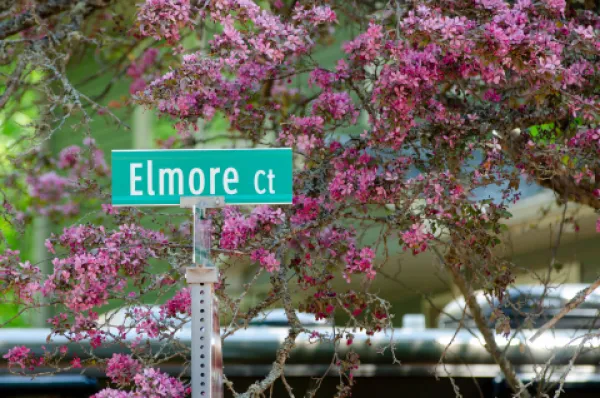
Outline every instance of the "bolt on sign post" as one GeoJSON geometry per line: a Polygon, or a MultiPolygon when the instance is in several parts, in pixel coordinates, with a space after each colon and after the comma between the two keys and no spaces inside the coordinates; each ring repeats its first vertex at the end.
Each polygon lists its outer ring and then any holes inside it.
{"type": "Polygon", "coordinates": [[[193,398],[222,398],[223,392],[221,343],[218,313],[218,303],[214,294],[214,284],[218,282],[218,269],[210,258],[211,236],[212,229],[211,220],[206,218],[205,209],[232,205],[273,204],[292,204],[292,152],[290,148],[270,149],[240,149],[208,150],[200,149],[178,150],[112,150],[112,205],[117,206],[178,206],[193,209],[193,266],[186,268],[186,281],[190,286],[192,305],[191,384],[193,398]]]}

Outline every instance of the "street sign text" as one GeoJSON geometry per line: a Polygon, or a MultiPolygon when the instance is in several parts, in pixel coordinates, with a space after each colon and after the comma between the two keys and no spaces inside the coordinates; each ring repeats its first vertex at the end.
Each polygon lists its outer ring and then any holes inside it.
{"type": "Polygon", "coordinates": [[[180,150],[124,150],[112,151],[112,183],[113,205],[124,206],[179,205],[181,196],[224,196],[227,204],[277,204],[292,203],[292,151],[287,148],[277,149],[240,149],[222,150],[202,149],[180,150]]]}

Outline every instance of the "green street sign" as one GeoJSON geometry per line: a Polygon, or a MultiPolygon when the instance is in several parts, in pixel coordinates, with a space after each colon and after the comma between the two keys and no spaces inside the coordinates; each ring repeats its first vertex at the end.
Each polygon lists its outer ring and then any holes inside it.
{"type": "Polygon", "coordinates": [[[275,149],[197,149],[165,150],[112,150],[112,204],[116,206],[179,206],[181,197],[206,196],[223,196],[227,205],[244,204],[292,204],[292,152],[290,148],[277,148],[275,149]]]}

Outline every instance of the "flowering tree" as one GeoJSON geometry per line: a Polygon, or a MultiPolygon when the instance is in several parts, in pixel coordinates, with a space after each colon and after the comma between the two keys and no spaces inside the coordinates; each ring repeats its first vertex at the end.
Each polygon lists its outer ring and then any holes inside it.
{"type": "MultiPolygon", "coordinates": [[[[71,344],[40,357],[25,347],[14,347],[6,357],[15,370],[33,370],[42,365],[65,371],[98,359],[94,349],[110,343],[125,343],[127,333],[135,329],[137,341],[128,344],[129,354],[116,355],[103,363],[113,386],[96,397],[183,396],[189,393],[186,383],[154,369],[173,354],[186,358],[186,347],[179,347],[171,330],[189,319],[190,298],[181,276],[191,257],[189,229],[154,211],[111,208],[106,177],[111,174],[88,123],[98,117],[122,124],[105,93],[95,98],[85,95],[67,73],[73,51],[92,50],[106,63],[105,69],[131,78],[130,97],[122,105],[138,104],[156,111],[174,126],[174,135],[159,143],[166,148],[185,148],[203,141],[198,121],[225,118],[231,138],[241,138],[254,146],[290,146],[295,152],[294,202],[292,206],[225,209],[209,213],[214,223],[214,252],[220,256],[222,282],[218,289],[223,315],[232,319],[222,336],[225,340],[263,310],[284,306],[291,327],[268,376],[252,385],[243,396],[259,395],[280,377],[296,337],[307,332],[317,341],[331,338],[306,329],[295,315],[298,308],[324,319],[341,312],[349,318],[348,326],[372,334],[391,327],[392,308],[388,302],[370,291],[388,264],[390,240],[416,256],[430,250],[460,289],[490,353],[516,395],[529,396],[496,342],[472,293],[478,287],[501,300],[514,277],[514,264],[495,249],[502,244],[508,206],[519,200],[521,179],[552,189],[561,203],[572,201],[600,210],[599,153],[600,20],[597,3],[559,0],[429,0],[350,4],[344,1],[148,0],[135,9],[109,0],[6,1],[0,2],[0,54],[6,66],[0,105],[8,115],[20,109],[22,94],[31,89],[40,94],[39,115],[12,146],[14,161],[2,176],[3,217],[16,227],[26,225],[36,212],[74,223],[45,242],[54,266],[49,276],[8,248],[0,255],[1,289],[24,310],[46,305],[56,309],[48,323],[53,337],[64,336],[71,344]],[[226,283],[229,267],[244,260],[256,265],[255,277],[270,273],[270,292],[261,303],[244,310],[243,297],[232,297],[226,283]],[[343,54],[332,67],[317,63],[313,54],[332,44],[331,37],[340,25],[353,26],[358,33],[342,46],[343,54]],[[54,156],[40,144],[74,123],[84,145],[63,148],[54,156]],[[107,326],[97,315],[110,301],[126,308],[133,323],[107,326]],[[78,223],[83,198],[92,196],[101,199],[103,212],[95,222],[78,223]],[[141,343],[149,338],[167,341],[180,349],[175,354],[148,352],[141,343]],[[70,347],[84,340],[92,342],[86,357],[62,362],[70,347]],[[503,192],[500,200],[478,199],[472,192],[499,185],[503,192]],[[157,291],[163,298],[158,317],[140,302],[157,291]],[[360,289],[333,289],[334,280],[362,281],[360,289]],[[365,245],[359,231],[369,228],[379,232],[373,244],[365,245]],[[207,43],[195,49],[180,44],[192,37],[207,43]],[[17,194],[27,195],[26,207],[13,202],[17,194]],[[308,85],[311,94],[293,89],[297,84],[308,85]]],[[[497,332],[511,334],[507,317],[497,315],[497,332]]],[[[351,370],[357,358],[338,358],[338,367],[351,370]]],[[[350,395],[351,376],[341,386],[339,396],[350,395]]],[[[585,300],[585,291],[563,313],[585,300]]],[[[335,337],[352,344],[351,332],[335,337]]]]}

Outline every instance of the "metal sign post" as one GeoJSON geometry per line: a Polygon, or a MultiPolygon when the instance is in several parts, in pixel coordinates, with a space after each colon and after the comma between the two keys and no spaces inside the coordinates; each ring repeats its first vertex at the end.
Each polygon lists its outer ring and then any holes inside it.
{"type": "Polygon", "coordinates": [[[218,302],[214,294],[214,284],[218,282],[218,271],[214,263],[210,259],[211,235],[212,224],[210,219],[205,218],[205,209],[210,208],[223,207],[225,200],[221,197],[182,197],[179,206],[193,209],[193,266],[186,269],[186,281],[190,285],[191,295],[192,328],[191,361],[191,378],[192,398],[223,398],[223,373],[221,343],[218,310],[218,302]]]}

